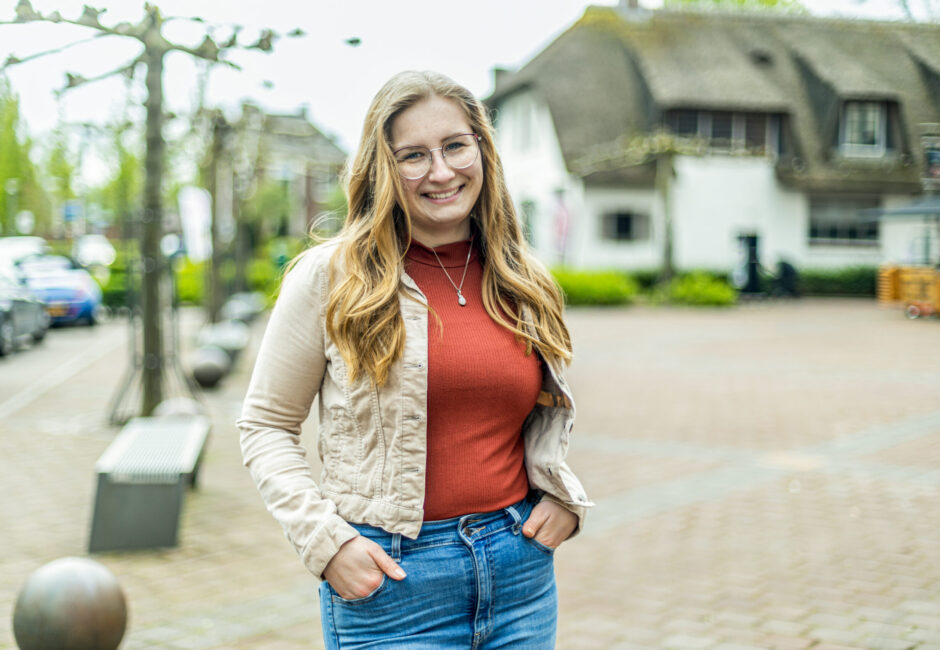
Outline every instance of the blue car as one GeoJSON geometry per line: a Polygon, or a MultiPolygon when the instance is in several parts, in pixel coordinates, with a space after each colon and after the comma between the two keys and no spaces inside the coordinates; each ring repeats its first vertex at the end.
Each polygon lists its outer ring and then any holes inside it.
{"type": "Polygon", "coordinates": [[[36,255],[21,259],[16,264],[18,272],[35,296],[46,303],[48,312],[53,324],[70,323],[83,323],[93,326],[98,320],[101,308],[102,296],[101,288],[88,271],[69,258],[57,255],[36,255]]]}

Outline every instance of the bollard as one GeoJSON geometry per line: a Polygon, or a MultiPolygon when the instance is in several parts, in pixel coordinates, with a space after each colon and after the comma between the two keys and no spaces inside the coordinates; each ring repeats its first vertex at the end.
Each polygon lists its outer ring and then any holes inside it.
{"type": "Polygon", "coordinates": [[[195,350],[191,358],[191,365],[193,377],[202,388],[211,388],[217,385],[229,371],[231,367],[231,358],[221,347],[210,345],[205,345],[195,350]]]}
{"type": "Polygon", "coordinates": [[[125,634],[127,620],[127,609],[125,596],[115,576],[100,563],[85,558],[67,557],[49,562],[32,573],[17,596],[13,618],[14,636],[20,650],[116,650],[125,634]]]}
{"type": "Polygon", "coordinates": [[[201,346],[215,346],[225,351],[229,356],[233,364],[239,353],[247,346],[250,332],[248,327],[245,323],[235,320],[228,320],[204,326],[200,331],[197,338],[197,343],[201,346]]]}

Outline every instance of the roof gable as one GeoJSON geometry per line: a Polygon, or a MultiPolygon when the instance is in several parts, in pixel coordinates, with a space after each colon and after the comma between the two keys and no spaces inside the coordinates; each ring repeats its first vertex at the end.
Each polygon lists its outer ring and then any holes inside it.
{"type": "MultiPolygon", "coordinates": [[[[645,12],[640,19],[628,19],[613,7],[590,7],[582,18],[516,73],[506,75],[486,102],[497,107],[505,96],[523,87],[540,96],[549,106],[568,168],[588,151],[617,140],[649,132],[661,124],[665,110],[683,108],[786,114],[793,140],[793,154],[803,158],[799,173],[813,173],[834,164],[828,157],[838,128],[839,108],[846,100],[878,99],[896,103],[905,146],[918,150],[916,124],[940,120],[940,26],[853,20],[838,20],[764,13],[698,13],[665,11],[645,12]]],[[[909,163],[895,174],[909,184],[917,180],[917,172],[909,163]]],[[[830,171],[832,177],[845,176],[844,168],[830,171]]]]}

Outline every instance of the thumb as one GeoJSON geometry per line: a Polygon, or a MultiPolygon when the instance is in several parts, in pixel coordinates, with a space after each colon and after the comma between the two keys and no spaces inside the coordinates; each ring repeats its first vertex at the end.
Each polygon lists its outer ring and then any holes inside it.
{"type": "Polygon", "coordinates": [[[523,534],[529,538],[534,538],[543,524],[547,521],[549,514],[545,509],[541,509],[536,506],[531,512],[523,526],[523,534]]]}
{"type": "Polygon", "coordinates": [[[377,566],[389,577],[396,580],[403,580],[406,576],[405,572],[380,546],[376,545],[376,547],[371,550],[370,555],[377,566]]]}

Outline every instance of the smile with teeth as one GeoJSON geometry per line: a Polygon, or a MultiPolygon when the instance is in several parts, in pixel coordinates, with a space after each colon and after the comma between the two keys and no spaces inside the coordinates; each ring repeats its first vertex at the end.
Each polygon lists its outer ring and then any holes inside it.
{"type": "Polygon", "coordinates": [[[455,195],[460,191],[461,187],[457,187],[455,188],[444,192],[434,193],[429,192],[425,194],[430,198],[436,200],[441,200],[449,198],[455,195]]]}

